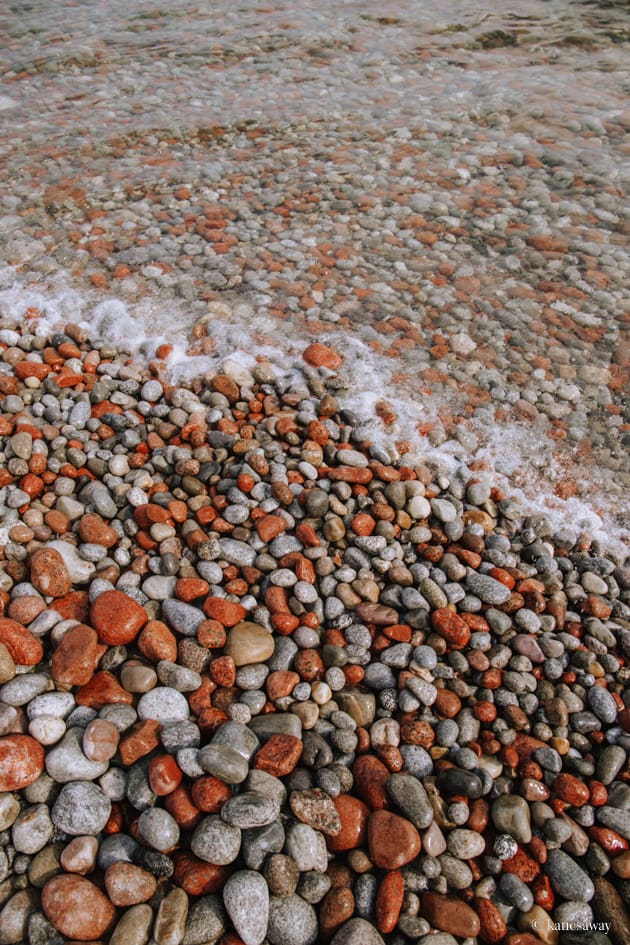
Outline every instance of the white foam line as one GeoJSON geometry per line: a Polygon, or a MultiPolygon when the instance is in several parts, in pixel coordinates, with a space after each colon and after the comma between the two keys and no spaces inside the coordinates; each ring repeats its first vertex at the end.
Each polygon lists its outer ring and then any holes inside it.
{"type": "MultiPolygon", "coordinates": [[[[447,404],[434,396],[428,398],[403,388],[392,379],[401,365],[376,353],[359,338],[333,331],[322,338],[344,356],[343,372],[347,377],[347,391],[338,394],[341,405],[357,414],[364,437],[385,450],[393,461],[398,456],[396,442],[407,439],[414,450],[404,458],[406,462],[427,462],[448,476],[485,477],[520,505],[523,515],[541,512],[548,516],[556,530],[571,528],[589,533],[621,561],[628,555],[630,531],[618,526],[603,494],[598,511],[591,502],[575,497],[564,500],[552,493],[555,483],[573,474],[554,463],[553,448],[538,433],[518,424],[484,425],[473,420],[466,427],[477,436],[479,445],[471,450],[452,439],[436,447],[417,431],[420,423],[440,424],[440,408],[447,404]],[[396,414],[396,421],[387,427],[377,415],[378,401],[385,400],[396,414]],[[469,462],[483,462],[488,469],[470,471],[469,462]]],[[[80,324],[94,337],[108,341],[145,364],[161,344],[173,346],[166,364],[173,383],[184,383],[226,367],[232,376],[248,375],[258,358],[264,357],[289,384],[298,388],[306,385],[300,353],[306,342],[298,337],[283,338],[283,346],[261,343],[259,339],[278,332],[278,325],[267,313],[256,314],[248,305],[222,306],[205,320],[215,348],[211,354],[194,354],[187,336],[191,326],[183,306],[168,308],[152,297],[134,305],[114,297],[104,300],[61,284],[48,289],[22,285],[9,267],[0,272],[0,319],[21,322],[28,308],[37,309],[42,317],[28,324],[39,336],[60,330],[66,322],[80,324]]]]}

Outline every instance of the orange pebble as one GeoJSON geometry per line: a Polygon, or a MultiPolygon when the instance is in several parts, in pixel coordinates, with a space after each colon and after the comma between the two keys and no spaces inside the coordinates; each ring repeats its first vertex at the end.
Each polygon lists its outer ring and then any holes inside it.
{"type": "Polygon", "coordinates": [[[182,779],[183,775],[173,756],[166,754],[152,758],[149,764],[148,773],[149,782],[152,790],[157,796],[164,796],[173,792],[179,785],[182,779]]]}

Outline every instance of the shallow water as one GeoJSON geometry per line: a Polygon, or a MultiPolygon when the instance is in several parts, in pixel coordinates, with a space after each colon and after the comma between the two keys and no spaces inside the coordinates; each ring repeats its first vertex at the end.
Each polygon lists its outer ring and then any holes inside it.
{"type": "Polygon", "coordinates": [[[111,337],[149,355],[160,339],[176,342],[172,365],[176,378],[204,372],[236,348],[244,359],[263,353],[285,370],[314,335],[337,346],[346,355],[345,404],[367,419],[384,395],[398,415],[396,424],[367,423],[366,436],[439,458],[451,469],[467,459],[472,432],[483,445],[474,457],[556,516],[579,528],[585,523],[619,535],[627,525],[623,494],[630,483],[627,404],[628,360],[627,155],[630,15],[624,3],[517,2],[508,4],[390,2],[215,3],[192,8],[181,2],[8,4],[0,15],[0,70],[2,290],[0,316],[19,319],[32,306],[54,319],[86,320],[111,337]],[[213,342],[191,344],[190,331],[202,319],[213,342]]]}

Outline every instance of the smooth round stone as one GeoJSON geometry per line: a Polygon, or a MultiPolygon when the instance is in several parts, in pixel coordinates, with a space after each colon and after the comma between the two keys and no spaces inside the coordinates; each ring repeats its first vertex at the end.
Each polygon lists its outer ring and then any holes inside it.
{"type": "Polygon", "coordinates": [[[82,738],[82,746],[84,753],[89,760],[97,762],[107,762],[115,754],[119,744],[120,736],[118,729],[111,722],[98,718],[88,723],[82,738]]]}
{"type": "Polygon", "coordinates": [[[46,746],[55,744],[62,738],[66,731],[66,726],[63,719],[53,717],[39,716],[29,723],[28,729],[28,733],[41,744],[46,746]]]}
{"type": "Polygon", "coordinates": [[[255,791],[248,791],[233,797],[224,804],[220,812],[221,818],[230,825],[243,829],[263,826],[275,820],[280,812],[280,805],[275,798],[255,791]]]}
{"type": "Polygon", "coordinates": [[[184,937],[186,921],[189,905],[188,895],[182,888],[174,888],[164,896],[158,908],[153,931],[153,936],[156,942],[162,945],[169,945],[169,943],[180,943],[184,937]]]}
{"type": "Polygon", "coordinates": [[[27,710],[28,719],[34,719],[40,716],[45,716],[63,718],[67,715],[74,709],[76,702],[72,693],[66,692],[47,692],[32,700],[29,704],[27,710]]]}
{"type": "Polygon", "coordinates": [[[284,848],[285,853],[297,864],[300,872],[313,871],[322,872],[326,869],[328,861],[325,842],[321,834],[308,825],[299,823],[291,826],[288,832],[284,848]]]}
{"type": "Polygon", "coordinates": [[[243,831],[241,853],[246,866],[253,870],[260,870],[266,858],[270,854],[282,852],[285,841],[285,832],[281,821],[277,820],[266,826],[243,831]]]}
{"type": "Polygon", "coordinates": [[[196,828],[191,840],[191,848],[193,853],[204,861],[218,865],[226,865],[233,862],[239,855],[241,844],[241,833],[240,829],[227,823],[219,816],[211,815],[203,819],[196,828]]]}
{"type": "Polygon", "coordinates": [[[332,940],[331,945],[385,945],[383,939],[373,924],[362,918],[353,918],[340,927],[332,940]]]}
{"type": "Polygon", "coordinates": [[[269,922],[266,936],[273,945],[314,945],[318,935],[318,926],[317,915],[312,905],[298,895],[293,895],[285,898],[271,897],[269,905],[269,922]]]}
{"type": "Polygon", "coordinates": [[[3,945],[19,945],[28,940],[30,944],[30,929],[33,916],[37,913],[38,905],[37,891],[33,889],[22,889],[12,895],[9,887],[0,909],[0,940],[3,945]]]}
{"type": "MultiPolygon", "coordinates": [[[[260,745],[257,735],[251,727],[234,721],[229,721],[222,724],[213,737],[211,745],[215,747],[228,747],[249,761],[260,745]]],[[[286,718],[297,723],[297,719],[279,713],[252,720],[252,725],[259,721],[282,719],[286,718]]],[[[272,728],[268,734],[274,734],[276,730],[272,728]]],[[[300,736],[300,730],[296,734],[300,736]]],[[[295,734],[293,731],[288,734],[295,734]]]]}
{"type": "Polygon", "coordinates": [[[281,854],[273,854],[266,860],[263,873],[271,895],[277,896],[281,898],[287,898],[295,893],[300,876],[300,872],[295,862],[288,856],[281,854]]]}
{"type": "Polygon", "coordinates": [[[221,898],[216,895],[206,895],[198,899],[191,904],[186,921],[186,929],[183,940],[181,945],[210,945],[219,941],[226,928],[226,914],[221,898]]]}
{"type": "Polygon", "coordinates": [[[395,773],[390,776],[387,783],[387,791],[396,806],[406,818],[412,822],[419,830],[427,829],[433,820],[434,814],[431,804],[424,788],[418,779],[406,774],[395,773]]]}
{"type": "Polygon", "coordinates": [[[485,847],[485,841],[482,835],[472,830],[456,828],[452,830],[448,837],[447,845],[449,853],[462,860],[467,860],[472,859],[483,854],[485,847]]]}
{"type": "Polygon", "coordinates": [[[119,907],[128,907],[149,900],[155,893],[157,884],[154,876],[140,867],[129,863],[119,862],[109,866],[104,877],[105,885],[109,899],[115,905],[119,907]]]}
{"type": "Polygon", "coordinates": [[[441,874],[447,882],[448,888],[457,890],[469,888],[472,884],[473,880],[473,874],[467,863],[455,856],[446,853],[439,856],[439,861],[441,869],[441,874]]]}
{"type": "Polygon", "coordinates": [[[46,756],[46,772],[58,783],[72,782],[79,779],[89,781],[96,779],[105,773],[108,768],[108,761],[93,761],[87,758],[82,750],[82,741],[84,730],[78,727],[69,729],[61,741],[46,756]]]}
{"type": "Polygon", "coordinates": [[[0,688],[0,700],[8,705],[16,707],[28,704],[30,701],[46,691],[50,678],[42,673],[29,673],[16,676],[0,688]]]}
{"type": "Polygon", "coordinates": [[[157,682],[157,674],[153,668],[133,661],[128,661],[123,667],[120,674],[121,685],[129,692],[136,693],[145,693],[154,688],[157,682]]]}
{"type": "Polygon", "coordinates": [[[414,859],[420,851],[421,844],[420,837],[415,827],[407,820],[383,809],[372,812],[368,825],[368,839],[370,856],[375,865],[383,869],[394,870],[399,868],[414,859]]]}
{"type": "Polygon", "coordinates": [[[163,601],[162,606],[162,613],[163,617],[173,629],[185,636],[195,637],[200,625],[206,618],[204,613],[195,607],[186,603],[170,598],[163,601]]]}
{"type": "Polygon", "coordinates": [[[516,874],[503,873],[499,880],[499,887],[500,891],[508,903],[514,906],[522,912],[527,912],[532,908],[534,901],[532,892],[526,884],[516,874]]]}
{"type": "Polygon", "coordinates": [[[110,938],[110,945],[146,945],[149,939],[149,933],[154,917],[154,912],[148,904],[140,904],[127,909],[122,914],[110,938]]]}
{"type": "Polygon", "coordinates": [[[441,772],[438,776],[437,783],[440,790],[447,795],[462,795],[473,800],[481,797],[483,792],[483,786],[480,777],[472,772],[458,768],[450,768],[441,772]]]}
{"type": "Polygon", "coordinates": [[[141,839],[149,846],[161,852],[168,852],[178,843],[180,834],[179,826],[175,820],[167,811],[160,808],[150,808],[142,812],[138,820],[138,832],[141,839]]]}
{"type": "Polygon", "coordinates": [[[51,816],[53,824],[59,829],[72,836],[97,834],[103,830],[111,813],[111,801],[97,785],[83,781],[72,781],[63,786],[53,807],[51,816]]]}
{"type": "Polygon", "coordinates": [[[169,687],[156,687],[143,695],[138,702],[137,709],[139,718],[145,720],[150,719],[165,724],[187,720],[189,716],[189,707],[186,698],[178,691],[169,687]]]}
{"type": "Polygon", "coordinates": [[[556,849],[549,852],[548,858],[543,868],[548,877],[555,892],[567,900],[575,900],[581,902],[589,902],[595,894],[595,888],[588,874],[566,853],[562,850],[556,849]]]}
{"type": "Polygon", "coordinates": [[[223,889],[223,903],[235,929],[245,945],[261,945],[267,934],[269,918],[269,892],[266,882],[260,874],[250,870],[240,870],[229,877],[223,889]]]}
{"type": "Polygon", "coordinates": [[[20,804],[17,798],[12,793],[4,793],[0,795],[0,831],[3,831],[12,826],[20,812],[20,804]]]}
{"type": "Polygon", "coordinates": [[[469,573],[466,579],[466,586],[468,591],[477,597],[484,603],[495,606],[499,606],[507,602],[511,595],[510,589],[500,582],[489,576],[474,571],[469,573]]]}
{"type": "Polygon", "coordinates": [[[69,939],[90,941],[100,938],[112,924],[115,914],[114,907],[103,893],[90,881],[76,875],[60,875],[54,877],[47,883],[42,892],[42,907],[45,914],[57,930],[69,939]]]}
{"type": "Polygon", "coordinates": [[[247,778],[249,770],[248,760],[239,752],[223,745],[207,745],[199,752],[198,759],[200,765],[203,770],[228,784],[240,784],[247,778]]]}
{"type": "Polygon", "coordinates": [[[174,596],[175,588],[177,582],[177,578],[173,576],[172,577],[159,575],[155,575],[146,579],[142,585],[142,591],[149,599],[154,600],[164,601],[174,596]]]}
{"type": "Polygon", "coordinates": [[[98,838],[91,836],[77,836],[63,850],[61,854],[60,861],[61,865],[66,872],[84,875],[91,872],[95,868],[98,850],[98,838]]]}
{"type": "Polygon", "coordinates": [[[272,656],[275,646],[274,638],[265,628],[251,621],[241,621],[229,630],[227,641],[223,649],[223,656],[231,656],[236,667],[244,666],[257,663],[263,663],[272,656]]]}
{"type": "Polygon", "coordinates": [[[161,660],[157,666],[157,674],[159,679],[163,686],[169,687],[181,693],[197,690],[201,686],[202,680],[200,674],[193,670],[167,660],[161,660]]]}
{"type": "Polygon", "coordinates": [[[589,706],[595,715],[604,723],[610,725],[616,721],[618,712],[616,704],[610,692],[600,686],[592,686],[587,691],[587,699],[589,706]]]}
{"type": "Polygon", "coordinates": [[[44,804],[39,804],[24,810],[14,822],[11,833],[12,844],[18,852],[30,855],[34,854],[43,848],[49,841],[53,832],[53,828],[48,807],[44,804]]]}
{"type": "Polygon", "coordinates": [[[606,785],[610,785],[614,780],[626,761],[626,751],[619,745],[608,745],[602,751],[597,762],[595,776],[606,785]]]}
{"type": "Polygon", "coordinates": [[[491,815],[494,826],[501,833],[510,834],[518,843],[528,843],[531,839],[530,809],[526,800],[518,795],[510,794],[503,794],[492,802],[491,815]]]}

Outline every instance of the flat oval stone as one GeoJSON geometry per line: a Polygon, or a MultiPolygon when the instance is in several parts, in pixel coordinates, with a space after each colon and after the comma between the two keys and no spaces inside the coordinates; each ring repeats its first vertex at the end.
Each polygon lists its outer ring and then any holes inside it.
{"type": "Polygon", "coordinates": [[[522,796],[511,794],[504,794],[494,800],[492,804],[491,815],[494,826],[499,832],[508,834],[520,843],[529,843],[532,837],[530,821],[530,809],[526,800],[522,796]]]}
{"type": "Polygon", "coordinates": [[[450,854],[462,860],[472,859],[483,854],[485,847],[485,841],[482,835],[472,830],[457,828],[450,832],[448,836],[447,847],[450,854]]]}
{"type": "Polygon", "coordinates": [[[112,590],[103,593],[98,596],[92,605],[90,613],[90,622],[98,634],[101,642],[111,646],[124,645],[133,641],[148,620],[148,616],[143,607],[122,591],[112,590]]]}
{"type": "Polygon", "coordinates": [[[211,815],[204,818],[195,829],[191,841],[192,852],[200,859],[218,865],[226,865],[233,862],[238,856],[241,845],[241,832],[238,828],[227,823],[219,816],[211,815]]]}
{"type": "Polygon", "coordinates": [[[507,602],[511,595],[510,589],[496,579],[484,574],[473,571],[468,574],[466,581],[467,589],[484,603],[494,606],[499,606],[507,602]]]}
{"type": "Polygon", "coordinates": [[[314,945],[318,936],[318,926],[317,915],[313,907],[297,894],[284,898],[272,897],[269,906],[269,916],[267,936],[272,945],[314,945]]]}
{"type": "Polygon", "coordinates": [[[229,630],[226,644],[223,649],[223,655],[231,657],[236,667],[244,666],[257,663],[263,663],[271,657],[275,648],[275,642],[273,636],[263,627],[251,621],[241,621],[229,630]]]}
{"type": "Polygon", "coordinates": [[[263,826],[270,823],[276,819],[280,812],[280,805],[275,798],[255,791],[248,791],[233,797],[222,806],[220,813],[221,818],[230,825],[243,829],[263,826]]]}
{"type": "Polygon", "coordinates": [[[42,907],[46,916],[57,930],[70,939],[88,941],[100,938],[112,924],[115,916],[115,908],[103,893],[90,881],[75,875],[58,875],[49,880],[42,890],[42,907]]]}
{"type": "Polygon", "coordinates": [[[562,849],[550,850],[547,860],[543,868],[551,883],[552,887],[557,894],[568,900],[576,900],[580,902],[588,902],[595,896],[595,888],[589,875],[562,849]]]}
{"type": "Polygon", "coordinates": [[[169,687],[157,687],[142,695],[138,703],[137,710],[139,718],[145,720],[150,719],[165,724],[183,721],[189,718],[189,706],[185,696],[176,690],[169,687]]]}
{"type": "Polygon", "coordinates": [[[227,912],[238,934],[245,945],[261,945],[267,933],[269,918],[269,892],[266,882],[260,874],[250,870],[240,870],[233,874],[227,881],[223,889],[223,901],[227,912]]]}
{"type": "Polygon", "coordinates": [[[203,770],[228,784],[240,784],[247,778],[249,771],[249,766],[247,758],[237,751],[224,745],[215,745],[211,744],[204,747],[199,753],[198,758],[199,764],[203,770]]]}
{"type": "Polygon", "coordinates": [[[618,712],[616,703],[609,691],[600,686],[591,686],[587,691],[587,699],[589,706],[593,712],[600,720],[606,724],[612,724],[616,721],[618,712]]]}
{"type": "Polygon", "coordinates": [[[10,792],[20,790],[38,779],[44,768],[44,749],[40,744],[28,735],[13,734],[0,738],[0,792],[10,792]]]}
{"type": "Polygon", "coordinates": [[[419,854],[421,846],[420,836],[411,822],[386,810],[376,810],[371,815],[368,824],[368,841],[371,858],[375,865],[383,869],[392,870],[398,869],[411,861],[419,854]]]}
{"type": "Polygon", "coordinates": [[[99,786],[86,781],[73,781],[63,786],[52,809],[52,820],[57,828],[72,836],[96,834],[103,830],[109,818],[111,811],[111,801],[99,786]]]}
{"type": "Polygon", "coordinates": [[[93,761],[87,758],[82,750],[83,729],[76,727],[68,730],[63,738],[46,756],[46,771],[57,783],[64,783],[79,780],[92,781],[104,774],[109,766],[108,761],[93,761]]]}
{"type": "Polygon", "coordinates": [[[427,892],[422,897],[421,901],[420,914],[436,929],[461,938],[474,938],[479,934],[480,928],[479,918],[473,909],[454,895],[443,895],[433,892],[427,892]]]}
{"type": "Polygon", "coordinates": [[[480,778],[472,772],[458,768],[449,768],[440,772],[438,776],[437,783],[440,790],[448,795],[462,795],[470,799],[475,800],[481,797],[483,792],[483,786],[480,778]]]}
{"type": "Polygon", "coordinates": [[[434,812],[426,792],[421,782],[416,778],[406,774],[393,773],[389,778],[387,784],[387,792],[397,807],[402,813],[409,820],[420,830],[428,828],[433,820],[434,812]]]}

